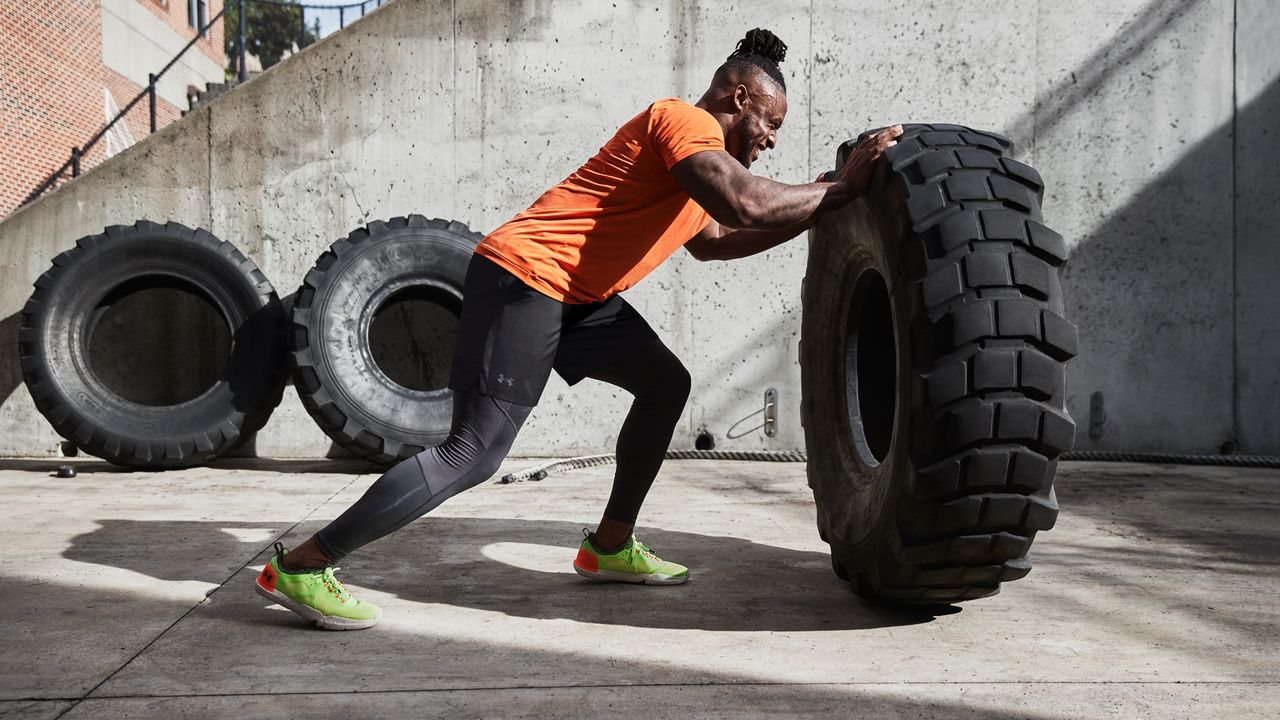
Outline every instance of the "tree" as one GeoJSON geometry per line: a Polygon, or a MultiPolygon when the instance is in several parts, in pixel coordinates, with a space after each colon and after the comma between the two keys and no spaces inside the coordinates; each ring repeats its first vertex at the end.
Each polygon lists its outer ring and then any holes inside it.
{"type": "MultiPolygon", "coordinates": [[[[304,25],[304,8],[296,6],[296,0],[275,0],[272,4],[260,3],[246,0],[246,51],[259,59],[264,69],[278,62],[286,51],[290,51],[296,45],[303,47],[316,41],[319,33],[319,23],[317,19],[311,28],[304,25]]],[[[230,60],[229,75],[234,76],[239,72],[239,0],[225,0],[227,9],[224,18],[225,51],[230,60]]]]}

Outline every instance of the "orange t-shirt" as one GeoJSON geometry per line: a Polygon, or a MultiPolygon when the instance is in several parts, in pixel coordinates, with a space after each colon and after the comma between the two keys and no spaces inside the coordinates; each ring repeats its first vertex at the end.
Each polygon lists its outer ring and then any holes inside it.
{"type": "Polygon", "coordinates": [[[547,296],[570,304],[601,301],[634,285],[706,226],[710,216],[686,194],[668,171],[674,164],[700,151],[725,149],[721,126],[709,113],[675,98],[657,101],[627,123],[582,167],[544,194],[527,209],[488,235],[475,250],[547,296]]]}

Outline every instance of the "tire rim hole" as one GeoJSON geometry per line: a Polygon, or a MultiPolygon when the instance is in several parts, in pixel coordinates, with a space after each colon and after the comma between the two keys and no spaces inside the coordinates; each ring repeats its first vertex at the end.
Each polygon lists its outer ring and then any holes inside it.
{"type": "Polygon", "coordinates": [[[96,307],[93,313],[88,341],[88,361],[91,372],[104,387],[126,401],[146,406],[170,406],[187,402],[203,395],[223,377],[231,352],[230,325],[208,294],[189,282],[166,276],[148,276],[130,280],[111,290],[96,307]]]}
{"type": "Polygon", "coordinates": [[[437,391],[447,388],[459,324],[460,302],[456,297],[438,288],[426,286],[414,286],[394,292],[375,312],[369,327],[369,349],[375,365],[391,382],[413,391],[437,391]]]}
{"type": "Polygon", "coordinates": [[[847,321],[844,365],[847,407],[850,431],[856,449],[863,463],[872,467],[878,466],[888,456],[892,440],[896,412],[897,358],[890,301],[885,280],[879,272],[869,269],[862,274],[855,286],[847,321]]]}

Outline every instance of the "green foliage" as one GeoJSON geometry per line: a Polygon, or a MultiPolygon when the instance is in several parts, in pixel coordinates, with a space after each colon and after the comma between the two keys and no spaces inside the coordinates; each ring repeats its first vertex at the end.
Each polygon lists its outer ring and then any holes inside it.
{"type": "MultiPolygon", "coordinates": [[[[246,51],[259,58],[264,69],[278,62],[284,53],[296,44],[303,48],[318,39],[319,27],[318,19],[311,27],[303,28],[303,8],[280,5],[260,4],[246,0],[246,51]]],[[[225,0],[226,10],[224,17],[225,51],[230,59],[229,78],[238,74],[239,52],[239,0],[225,0]]],[[[294,6],[297,0],[277,0],[294,6]]]]}

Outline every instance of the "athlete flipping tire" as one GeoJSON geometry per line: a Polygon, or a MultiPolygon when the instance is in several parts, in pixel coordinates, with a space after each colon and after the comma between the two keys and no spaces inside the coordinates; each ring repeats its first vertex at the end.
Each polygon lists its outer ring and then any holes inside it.
{"type": "Polygon", "coordinates": [[[447,389],[447,362],[452,358],[466,269],[480,236],[461,223],[413,215],[372,223],[333,243],[308,273],[293,305],[290,353],[294,383],[306,409],[328,437],[355,455],[384,465],[414,456],[448,437],[453,409],[452,391],[447,389]],[[378,361],[370,336],[376,334],[375,323],[396,304],[407,301],[422,303],[433,310],[441,332],[425,341],[428,347],[415,345],[410,356],[440,359],[434,377],[418,387],[378,361]]]}
{"type": "MultiPolygon", "coordinates": [[[[1076,353],[1076,328],[1064,319],[1060,277],[1067,253],[1062,237],[1041,224],[1042,179],[1034,169],[1010,158],[1011,144],[1001,136],[953,125],[905,125],[903,137],[878,162],[867,197],[819,221],[812,232],[803,299],[803,327],[800,358],[809,483],[815,495],[819,533],[831,546],[834,571],[864,598],[896,604],[935,605],[986,597],[1029,572],[1028,550],[1036,534],[1053,526],[1058,510],[1052,484],[1058,456],[1072,446],[1075,428],[1065,409],[1064,363],[1076,353]]],[[[854,146],[853,140],[840,148],[841,161],[854,146]]]]}
{"type": "Polygon", "coordinates": [[[286,375],[284,351],[284,313],[274,289],[254,263],[232,246],[206,231],[171,222],[163,225],[143,220],[131,227],[113,226],[79,240],[75,247],[58,255],[35,283],[36,289],[23,309],[19,348],[24,379],[36,405],[58,433],[84,451],[123,466],[159,469],[200,465],[235,446],[264,425],[281,398],[286,375]],[[128,337],[113,337],[104,317],[123,304],[143,311],[133,319],[163,317],[177,309],[154,301],[147,308],[137,303],[143,291],[166,290],[170,299],[186,297],[218,314],[212,322],[229,347],[225,357],[209,358],[209,347],[163,347],[172,343],[164,328],[124,325],[128,337]],[[182,370],[194,364],[216,362],[207,384],[176,397],[171,382],[139,369],[148,358],[130,357],[141,345],[162,353],[158,367],[182,370]],[[112,342],[100,343],[100,328],[112,342]],[[111,353],[110,363],[98,356],[111,353]]]}

